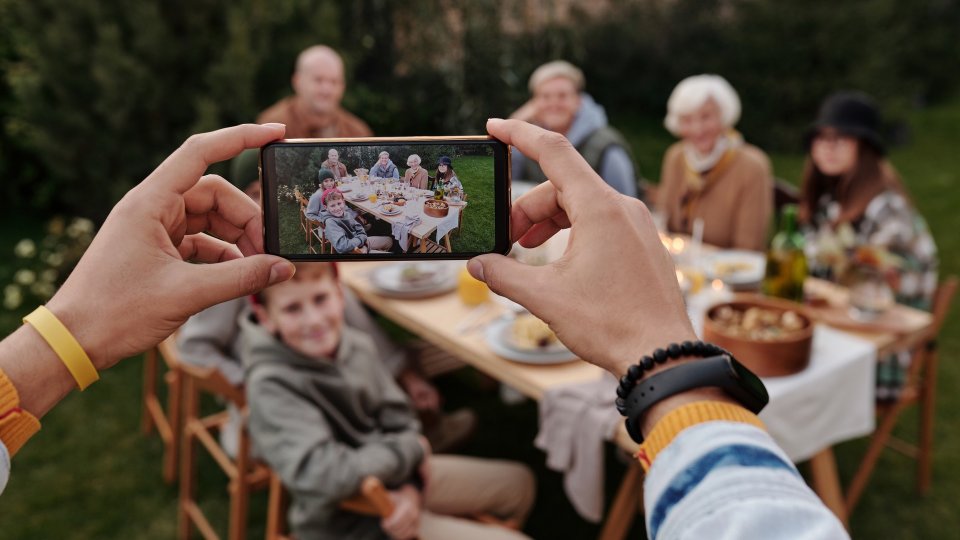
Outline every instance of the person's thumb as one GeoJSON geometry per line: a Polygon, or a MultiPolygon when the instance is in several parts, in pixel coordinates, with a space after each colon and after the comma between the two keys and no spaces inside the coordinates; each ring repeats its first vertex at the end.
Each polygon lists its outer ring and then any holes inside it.
{"type": "Polygon", "coordinates": [[[467,266],[468,270],[473,277],[486,283],[489,288],[495,293],[508,298],[530,309],[530,304],[540,296],[539,292],[545,284],[545,275],[551,271],[550,267],[536,267],[526,265],[506,256],[494,254],[488,254],[476,257],[470,260],[467,266]]]}
{"type": "Polygon", "coordinates": [[[295,267],[291,262],[283,258],[270,255],[259,254],[213,264],[192,265],[194,282],[198,285],[185,300],[193,311],[199,311],[208,307],[236,298],[252,294],[272,285],[291,278],[295,272],[295,267]]]}

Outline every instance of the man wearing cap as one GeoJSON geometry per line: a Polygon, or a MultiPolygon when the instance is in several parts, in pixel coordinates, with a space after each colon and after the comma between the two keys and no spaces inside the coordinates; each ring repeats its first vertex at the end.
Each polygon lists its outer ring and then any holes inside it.
{"type": "MultiPolygon", "coordinates": [[[[582,70],[565,61],[559,60],[541,65],[530,77],[528,86],[533,97],[511,116],[564,135],[605,182],[621,193],[634,197],[643,196],[639,191],[638,175],[627,142],[619,132],[609,125],[604,108],[595,102],[591,96],[584,91],[585,82],[582,70]]],[[[546,177],[535,161],[527,158],[514,147],[512,158],[512,177],[516,179],[543,182],[546,177]]]]}
{"type": "Polygon", "coordinates": [[[368,124],[339,106],[345,90],[344,66],[340,55],[329,46],[315,45],[301,52],[297,59],[295,71],[291,81],[295,94],[279,101],[257,116],[257,123],[279,122],[286,125],[285,137],[292,138],[367,137],[373,134],[368,124]]]}

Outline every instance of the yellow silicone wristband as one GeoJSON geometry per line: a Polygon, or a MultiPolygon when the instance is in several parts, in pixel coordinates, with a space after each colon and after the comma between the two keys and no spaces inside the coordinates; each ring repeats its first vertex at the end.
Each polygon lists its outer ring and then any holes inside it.
{"type": "Polygon", "coordinates": [[[81,391],[97,380],[99,376],[89,357],[74,337],[69,331],[49,309],[42,305],[25,317],[23,321],[30,324],[44,339],[59,357],[74,378],[81,391]]]}

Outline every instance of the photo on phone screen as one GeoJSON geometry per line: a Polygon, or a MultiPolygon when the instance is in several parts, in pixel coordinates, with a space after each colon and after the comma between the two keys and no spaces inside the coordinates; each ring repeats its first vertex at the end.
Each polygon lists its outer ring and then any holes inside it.
{"type": "Polygon", "coordinates": [[[457,137],[449,138],[289,140],[268,144],[261,151],[266,252],[292,259],[320,260],[345,259],[463,259],[486,253],[506,253],[509,249],[509,152],[505,144],[488,137],[457,137]]]}

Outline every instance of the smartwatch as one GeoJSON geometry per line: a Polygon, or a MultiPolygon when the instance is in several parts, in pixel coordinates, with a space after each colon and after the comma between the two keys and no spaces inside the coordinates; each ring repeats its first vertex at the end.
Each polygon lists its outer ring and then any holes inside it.
{"type": "Polygon", "coordinates": [[[693,362],[685,363],[637,382],[625,400],[626,428],[632,439],[640,444],[644,441],[640,429],[640,420],[645,412],[655,404],[673,395],[697,388],[706,387],[719,387],[746,408],[755,414],[759,413],[769,401],[769,396],[761,380],[747,368],[728,355],[718,355],[693,362]]]}

